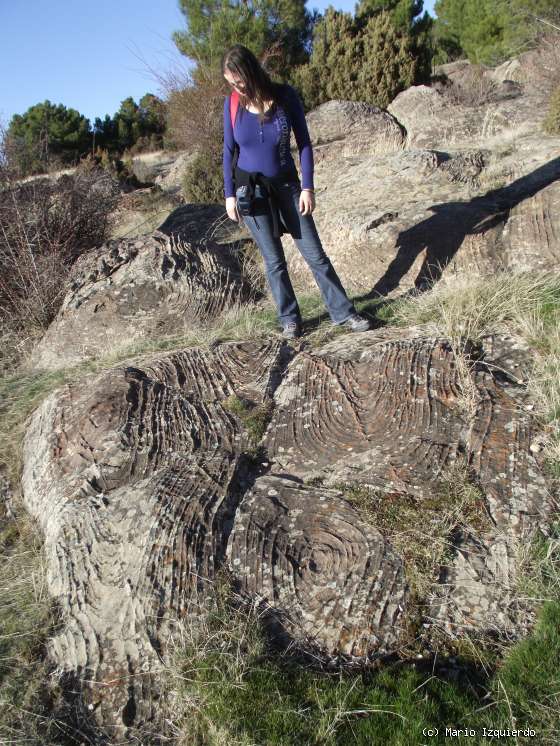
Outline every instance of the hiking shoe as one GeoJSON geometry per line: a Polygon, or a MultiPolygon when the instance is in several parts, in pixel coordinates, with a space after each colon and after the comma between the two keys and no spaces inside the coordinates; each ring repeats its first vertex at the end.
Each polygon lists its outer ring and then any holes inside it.
{"type": "Polygon", "coordinates": [[[344,321],[341,325],[349,329],[353,332],[363,332],[369,330],[371,327],[370,322],[365,318],[357,314],[352,314],[349,318],[344,321]]]}
{"type": "Polygon", "coordinates": [[[282,329],[282,336],[287,339],[293,339],[301,336],[301,325],[297,322],[287,322],[282,329]]]}

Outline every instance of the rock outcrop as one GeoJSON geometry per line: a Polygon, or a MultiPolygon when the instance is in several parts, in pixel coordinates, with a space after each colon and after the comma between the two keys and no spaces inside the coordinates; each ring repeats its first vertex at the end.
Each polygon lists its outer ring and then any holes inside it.
{"type": "Polygon", "coordinates": [[[440,147],[462,148],[469,142],[474,146],[519,127],[529,133],[538,127],[543,115],[544,96],[535,92],[521,94],[520,90],[505,92],[499,88],[505,84],[496,84],[496,89],[491,93],[482,91],[480,97],[488,96],[489,101],[467,104],[453,101],[450,95],[428,86],[414,86],[400,93],[387,109],[407,129],[407,147],[440,147]]]}
{"type": "MultiPolygon", "coordinates": [[[[487,106],[460,117],[463,134],[452,118],[453,107],[441,109],[440,96],[433,88],[405,90],[390,108],[397,118],[404,118],[409,138],[419,140],[404,150],[384,154],[341,156],[335,161],[318,162],[315,178],[317,202],[314,218],[323,245],[345,285],[360,293],[385,293],[417,287],[438,279],[443,272],[467,272],[481,276],[505,269],[556,269],[560,255],[560,229],[557,206],[560,199],[558,139],[539,134],[536,120],[544,114],[544,104],[525,99],[523,106],[532,114],[526,119],[518,99],[487,106]],[[422,116],[418,107],[429,109],[434,98],[440,107],[438,117],[422,116]],[[397,112],[400,97],[418,104],[397,112]],[[493,105],[502,121],[499,131],[487,124],[495,119],[493,105]],[[454,137],[446,143],[445,132],[448,125],[454,137]]],[[[310,290],[315,287],[314,278],[289,235],[281,238],[291,273],[301,289],[310,290]]]]}
{"type": "Polygon", "coordinates": [[[192,242],[177,240],[176,234],[157,231],[152,235],[128,239],[112,239],[97,250],[81,256],[73,268],[69,291],[55,320],[33,352],[31,363],[38,368],[48,369],[61,367],[100,357],[109,349],[121,348],[147,338],[156,340],[174,328],[180,333],[253,296],[254,290],[241,272],[238,254],[231,245],[219,245],[199,234],[192,242]]]}
{"type": "Polygon", "coordinates": [[[328,101],[307,114],[307,121],[314,152],[314,161],[316,165],[323,162],[335,163],[340,156],[349,157],[359,155],[374,155],[402,149],[405,144],[406,133],[400,124],[387,112],[372,105],[361,102],[343,101],[328,101]]]}
{"type": "MultiPolygon", "coordinates": [[[[551,499],[530,447],[536,426],[524,405],[524,390],[510,377],[495,374],[491,360],[474,360],[471,379],[476,406],[469,416],[461,402],[465,384],[457,371],[453,352],[445,340],[416,337],[412,334],[370,332],[336,340],[316,351],[299,351],[274,341],[221,344],[209,352],[193,348],[134,364],[133,360],[94,377],[87,385],[66,385],[47,398],[31,418],[25,438],[23,485],[26,505],[44,530],[49,589],[61,610],[61,625],[49,648],[51,658],[98,725],[116,737],[158,725],[159,673],[170,619],[199,613],[212,598],[212,585],[220,569],[227,568],[241,595],[263,608],[263,619],[276,638],[322,655],[367,660],[397,650],[406,636],[409,594],[404,560],[382,533],[346,497],[342,486],[367,485],[388,497],[404,494],[417,505],[419,517],[440,473],[460,458],[466,458],[483,492],[489,522],[483,531],[456,531],[449,538],[454,554],[428,600],[432,622],[459,636],[471,630],[510,634],[518,623],[513,596],[517,542],[528,541],[537,528],[546,529],[551,499]],[[274,412],[261,444],[261,460],[249,460],[250,440],[241,420],[225,406],[232,394],[253,405],[274,402],[274,412]]],[[[501,340],[502,360],[508,358],[508,340],[501,340]]]]}

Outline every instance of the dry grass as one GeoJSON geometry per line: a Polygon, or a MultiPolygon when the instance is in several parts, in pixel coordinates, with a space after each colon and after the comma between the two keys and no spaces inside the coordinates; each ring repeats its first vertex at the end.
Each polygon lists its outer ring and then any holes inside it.
{"type": "Polygon", "coordinates": [[[441,280],[430,292],[402,301],[395,310],[395,322],[404,326],[414,324],[423,327],[428,334],[447,338],[456,354],[460,381],[463,388],[465,410],[471,414],[477,403],[477,397],[471,374],[474,364],[468,350],[488,334],[507,331],[520,336],[536,353],[528,386],[546,419],[557,419],[560,412],[560,378],[557,374],[560,367],[560,337],[557,324],[560,319],[560,275],[556,273],[500,273],[491,278],[474,278],[467,276],[444,275],[441,280]]]}
{"type": "MultiPolygon", "coordinates": [[[[480,191],[486,192],[504,188],[513,182],[515,178],[514,173],[514,167],[512,161],[501,162],[497,160],[481,172],[479,179],[480,191]]],[[[497,157],[505,159],[515,151],[513,144],[510,149],[506,145],[497,157]]]]}
{"type": "Polygon", "coordinates": [[[11,510],[8,514],[6,503],[0,504],[0,742],[7,744],[27,743],[31,746],[42,746],[46,743],[70,743],[65,738],[69,728],[55,717],[53,710],[60,692],[49,676],[51,668],[46,660],[45,643],[54,630],[56,619],[47,590],[45,561],[43,557],[41,541],[38,531],[21,504],[19,497],[10,500],[11,510]]]}
{"type": "Polygon", "coordinates": [[[401,324],[410,323],[412,317],[415,323],[425,324],[434,332],[451,338],[466,337],[474,341],[496,330],[497,324],[513,323],[542,307],[544,303],[553,302],[560,291],[560,275],[552,273],[523,273],[517,274],[504,272],[491,278],[476,278],[464,275],[446,276],[428,293],[405,301],[397,311],[397,319],[401,324]]]}
{"type": "Polygon", "coordinates": [[[544,131],[551,135],[555,136],[560,135],[560,86],[555,89],[550,98],[548,112],[543,125],[544,131]]]}
{"type": "MultiPolygon", "coordinates": [[[[546,538],[539,534],[535,536],[532,542],[519,541],[516,547],[516,582],[515,595],[519,601],[540,604],[560,598],[560,522],[552,525],[551,536],[546,538]]],[[[556,515],[559,520],[560,515],[556,515]]]]}
{"type": "Polygon", "coordinates": [[[484,74],[484,68],[474,64],[467,67],[458,74],[454,75],[449,84],[443,88],[442,93],[445,99],[454,105],[460,105],[468,107],[476,107],[483,106],[492,102],[495,98],[499,87],[494,81],[484,74]]]}
{"type": "Polygon", "coordinates": [[[350,487],[343,485],[338,485],[344,494],[371,523],[386,536],[404,561],[407,579],[416,598],[422,600],[427,598],[437,582],[441,569],[445,565],[453,550],[452,534],[459,528],[478,531],[490,525],[483,493],[473,481],[466,464],[458,462],[445,469],[434,481],[433,492],[429,497],[416,498],[411,494],[381,492],[359,485],[350,487]]]}

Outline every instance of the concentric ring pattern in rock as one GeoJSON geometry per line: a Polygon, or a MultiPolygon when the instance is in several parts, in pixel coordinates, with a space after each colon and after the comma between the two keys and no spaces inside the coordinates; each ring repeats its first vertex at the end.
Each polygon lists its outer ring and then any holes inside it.
{"type": "Polygon", "coordinates": [[[226,309],[251,297],[253,290],[242,274],[238,259],[231,245],[219,245],[209,241],[182,241],[157,231],[150,235],[132,239],[112,239],[97,249],[81,256],[72,268],[69,291],[57,316],[34,351],[31,362],[37,368],[53,369],[91,359],[127,346],[137,341],[158,340],[164,334],[184,332],[186,328],[217,316],[226,309]]]}
{"type": "Polygon", "coordinates": [[[489,525],[484,532],[457,532],[452,562],[443,574],[431,614],[455,634],[463,634],[467,628],[508,631],[517,623],[515,604],[516,555],[537,530],[546,530],[554,506],[544,478],[530,448],[537,425],[526,408],[526,390],[489,361],[471,360],[471,370],[466,379],[459,374],[451,345],[444,339],[410,338],[386,340],[379,333],[340,338],[313,353],[301,353],[289,366],[284,381],[275,394],[276,410],[264,438],[274,473],[291,474],[308,481],[320,477],[326,485],[365,484],[384,492],[405,493],[417,501],[420,515],[422,500],[431,497],[439,475],[460,459],[466,459],[484,496],[489,525]]]}
{"type": "Polygon", "coordinates": [[[275,395],[277,407],[265,438],[266,446],[277,470],[304,477],[320,474],[331,484],[344,479],[358,479],[374,486],[420,494],[444,465],[455,458],[466,424],[460,416],[454,415],[461,394],[454,367],[454,356],[447,340],[421,339],[406,339],[374,344],[363,338],[344,340],[330,346],[329,352],[301,353],[289,367],[285,378],[275,395]]]}
{"type": "Polygon", "coordinates": [[[326,653],[362,656],[394,650],[401,632],[400,624],[406,607],[407,591],[402,561],[376,529],[364,521],[353,507],[334,491],[301,485],[280,477],[266,476],[258,479],[249,494],[244,497],[239,507],[228,547],[228,557],[243,593],[260,600],[268,617],[290,638],[326,653]]]}
{"type": "Polygon", "coordinates": [[[23,485],[25,505],[44,531],[49,591],[60,607],[60,628],[50,644],[50,657],[98,724],[120,738],[130,726],[157,721],[158,673],[168,614],[184,615],[208,593],[208,586],[222,562],[238,495],[243,489],[243,469],[238,457],[250,444],[240,421],[222,406],[223,399],[240,391],[257,403],[270,396],[284,364],[282,343],[271,341],[260,343],[224,344],[213,351],[185,350],[141,364],[124,366],[103,372],[90,381],[66,385],[49,395],[30,419],[25,437],[23,485]]]}

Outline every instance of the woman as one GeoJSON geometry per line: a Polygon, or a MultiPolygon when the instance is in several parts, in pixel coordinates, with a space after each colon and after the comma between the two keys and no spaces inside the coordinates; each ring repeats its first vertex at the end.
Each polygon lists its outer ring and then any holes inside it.
{"type": "Polygon", "coordinates": [[[242,219],[236,202],[244,185],[252,188],[254,197],[251,215],[243,214],[243,219],[262,253],[269,285],[276,304],[279,321],[285,338],[300,337],[302,328],[301,315],[288,272],[280,235],[285,232],[290,233],[313,274],[333,323],[344,325],[353,331],[364,331],[370,328],[369,322],[357,314],[321,244],[311,213],[315,207],[313,183],[313,153],[302,105],[292,86],[273,83],[252,52],[243,45],[235,45],[223,54],[222,72],[226,80],[238,95],[234,127],[231,120],[232,96],[226,97],[224,104],[224,138],[223,165],[226,208],[229,217],[236,222],[242,219]],[[293,127],[297,143],[302,173],[302,187],[290,150],[290,132],[293,127]],[[234,152],[237,144],[239,149],[234,171],[234,152]]]}

